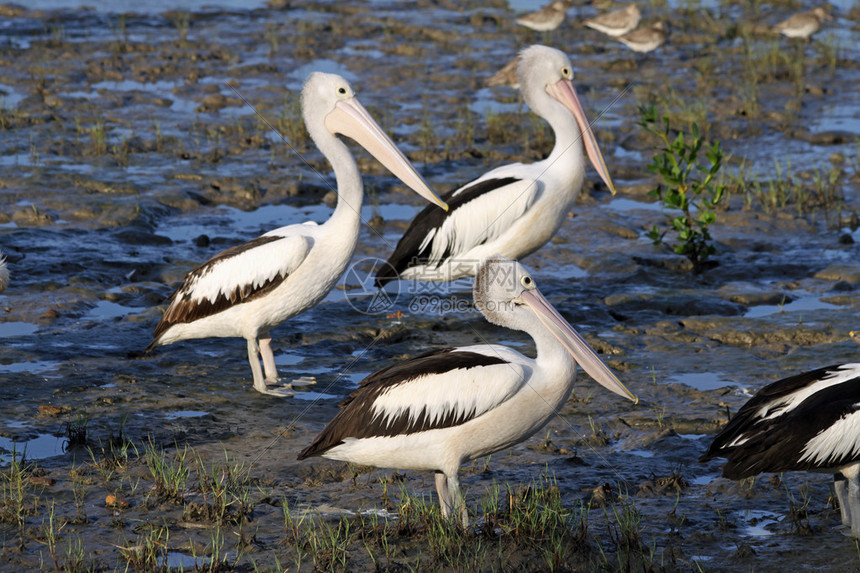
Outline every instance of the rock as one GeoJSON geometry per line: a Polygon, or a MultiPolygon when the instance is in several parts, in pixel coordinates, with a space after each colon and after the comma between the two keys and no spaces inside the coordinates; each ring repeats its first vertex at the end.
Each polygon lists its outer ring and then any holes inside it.
{"type": "Polygon", "coordinates": [[[857,285],[860,281],[860,267],[854,265],[842,264],[833,264],[817,272],[813,278],[832,281],[844,281],[852,285],[857,285]]]}
{"type": "Polygon", "coordinates": [[[738,316],[746,310],[743,306],[715,297],[710,297],[699,295],[675,294],[660,296],[644,293],[615,293],[604,298],[604,303],[617,311],[628,313],[639,311],[655,310],[665,314],[677,316],[716,315],[729,316],[738,316]]]}
{"type": "Polygon", "coordinates": [[[51,416],[57,416],[68,410],[70,408],[66,407],[66,409],[51,405],[42,405],[38,407],[38,411],[40,415],[51,416]]]}

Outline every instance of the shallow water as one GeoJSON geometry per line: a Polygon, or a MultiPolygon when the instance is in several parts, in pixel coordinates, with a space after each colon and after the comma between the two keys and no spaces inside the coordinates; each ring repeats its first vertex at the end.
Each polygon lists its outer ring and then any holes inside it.
{"type": "MultiPolygon", "coordinates": [[[[642,515],[642,541],[670,571],[695,562],[722,570],[785,568],[845,569],[856,564],[855,544],[841,535],[828,475],[796,473],[739,485],[719,477],[719,461],[697,464],[715,431],[760,387],[783,376],[858,357],[848,332],[857,329],[860,233],[851,219],[858,204],[857,52],[846,48],[859,36],[843,1],[826,29],[843,47],[831,69],[826,34],[802,46],[732,25],[777,18],[750,4],[684,1],[642,6],[646,20],[669,19],[673,32],[666,47],[642,57],[579,24],[603,9],[584,4],[571,7],[565,27],[544,35],[513,25],[513,18],[544,2],[421,2],[291,3],[286,9],[259,2],[136,2],[135,12],[119,19],[110,3],[83,2],[96,10],[75,10],[78,2],[39,0],[0,19],[0,245],[7,257],[13,281],[0,298],[0,418],[0,462],[8,466],[13,448],[55,482],[38,490],[68,521],[61,543],[82,539],[102,568],[113,570],[127,563],[118,547],[138,542],[143,523],[166,523],[171,535],[158,566],[195,568],[190,546],[211,544],[212,522],[189,522],[182,505],[159,504],[142,454],[151,443],[174,453],[190,446],[210,467],[229,459],[246,463],[254,481],[254,540],[227,531],[223,553],[246,568],[292,562],[296,556],[284,537],[282,501],[328,520],[358,513],[394,520],[398,487],[430,496],[434,485],[430,473],[373,471],[322,460],[294,460],[337,410],[336,405],[375,370],[428,349],[490,341],[534,353],[527,336],[488,325],[470,303],[471,280],[448,284],[393,283],[381,298],[369,280],[423,204],[362,151],[356,152],[368,194],[360,213],[365,223],[351,269],[321,304],[272,331],[281,381],[314,381],[284,400],[253,392],[244,340],[211,339],[180,342],[142,355],[167,299],[186,272],[223,250],[285,224],[325,221],[332,211],[331,169],[296,125],[298,91],[310,71],[339,72],[355,83],[362,102],[441,194],[505,162],[531,162],[547,153],[552,140],[511,89],[481,86],[524,45],[536,42],[562,47],[574,57],[577,87],[589,118],[609,109],[594,126],[619,193],[612,198],[589,167],[583,194],[554,240],[524,261],[543,291],[641,399],[639,406],[623,403],[579,375],[572,399],[549,425],[524,443],[468,465],[461,476],[474,514],[481,496],[499,483],[526,485],[544,469],[554,474],[568,508],[588,504],[595,487],[609,482],[642,515]],[[670,249],[652,244],[646,232],[672,214],[646,194],[657,182],[647,169],[657,144],[637,127],[637,106],[653,100],[683,120],[707,121],[707,134],[730,154],[725,171],[757,173],[764,191],[779,165],[807,195],[815,193],[815,172],[839,175],[833,190],[842,204],[770,205],[749,189],[734,189],[712,228],[718,266],[694,277],[670,249]],[[756,78],[757,108],[746,101],[747,50],[763,57],[771,50],[806,62],[801,81],[783,64],[756,78]],[[787,498],[808,495],[812,535],[796,535],[789,523],[787,498]],[[92,460],[112,460],[125,440],[135,444],[142,458],[113,469],[92,460]],[[86,420],[86,446],[66,449],[68,425],[86,420]],[[75,486],[85,489],[88,523],[75,523],[75,486]],[[224,83],[229,82],[290,142],[288,146],[224,83]],[[686,480],[681,490],[661,490],[653,484],[676,473],[686,480]],[[117,491],[132,504],[122,511],[105,507],[105,495],[117,491]]],[[[42,541],[45,504],[24,519],[23,546],[0,570],[30,570],[50,561],[42,541]]],[[[589,543],[615,555],[610,512],[592,509],[589,543]]],[[[350,552],[353,570],[373,567],[362,549],[350,552]]],[[[580,567],[601,566],[592,555],[580,567]]],[[[201,495],[194,481],[186,497],[201,495]]]]}

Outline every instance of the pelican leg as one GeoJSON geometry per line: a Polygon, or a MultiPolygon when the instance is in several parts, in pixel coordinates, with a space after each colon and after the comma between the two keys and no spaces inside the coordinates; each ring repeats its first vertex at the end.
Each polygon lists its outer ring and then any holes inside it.
{"type": "Polygon", "coordinates": [[[254,389],[261,393],[281,397],[289,397],[295,394],[289,386],[281,387],[269,387],[264,376],[260,361],[261,348],[256,339],[248,339],[248,355],[253,375],[254,385],[254,389]]]}
{"type": "Polygon", "coordinates": [[[447,478],[449,494],[453,503],[452,509],[459,512],[461,521],[464,528],[467,528],[469,524],[468,512],[460,490],[458,475],[455,473],[447,478]]]}
{"type": "Polygon", "coordinates": [[[444,518],[448,518],[451,514],[452,506],[448,486],[448,478],[443,472],[437,471],[435,474],[435,483],[440,505],[441,513],[444,518]]]}
{"type": "Polygon", "coordinates": [[[275,362],[273,352],[271,348],[271,336],[267,333],[262,333],[259,337],[259,344],[260,352],[265,372],[265,381],[270,384],[278,382],[277,368],[275,362]]]}
{"type": "Polygon", "coordinates": [[[857,474],[848,478],[848,508],[851,525],[851,537],[860,538],[860,481],[857,474]]]}
{"type": "Polygon", "coordinates": [[[849,480],[840,473],[836,473],[834,476],[834,488],[840,508],[842,524],[846,526],[851,525],[851,516],[848,495],[849,480]]]}
{"type": "Polygon", "coordinates": [[[259,358],[260,347],[256,339],[249,338],[247,341],[248,353],[248,358],[252,370],[254,387],[258,392],[266,393],[266,386],[259,358]]]}

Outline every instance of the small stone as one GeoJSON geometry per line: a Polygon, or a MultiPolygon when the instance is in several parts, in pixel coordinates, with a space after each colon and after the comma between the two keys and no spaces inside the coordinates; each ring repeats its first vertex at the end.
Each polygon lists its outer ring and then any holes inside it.
{"type": "Polygon", "coordinates": [[[63,413],[63,409],[59,407],[51,405],[42,405],[38,407],[38,411],[40,415],[51,416],[57,416],[63,413]]]}
{"type": "Polygon", "coordinates": [[[113,494],[108,494],[105,499],[105,505],[110,508],[116,508],[123,509],[129,507],[129,503],[119,498],[113,494]]]}

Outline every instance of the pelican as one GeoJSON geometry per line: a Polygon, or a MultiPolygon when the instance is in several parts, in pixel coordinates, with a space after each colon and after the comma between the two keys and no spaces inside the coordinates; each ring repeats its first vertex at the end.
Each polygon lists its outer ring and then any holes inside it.
{"type": "Polygon", "coordinates": [[[624,8],[612,11],[583,21],[584,25],[607,35],[615,37],[621,36],[635,29],[638,25],[641,19],[641,13],[638,7],[634,4],[630,4],[624,8]]]}
{"type": "Polygon", "coordinates": [[[321,225],[311,222],[278,228],[246,243],[226,250],[187,274],[182,285],[172,294],[170,304],[157,326],[147,352],[155,347],[187,339],[211,337],[241,337],[247,340],[248,356],[252,371],[254,388],[263,393],[286,396],[291,394],[289,387],[269,387],[279,381],[271,345],[270,330],[285,320],[312,307],[325,297],[345,270],[355,250],[360,228],[360,211],[363,198],[363,187],[357,165],[348,148],[336,135],[340,134],[355,140],[414,191],[432,203],[447,208],[359,102],[350,84],[341,76],[316,72],[310,75],[302,90],[302,108],[307,129],[314,142],[333,167],[338,189],[338,203],[328,221],[321,225]]]}
{"type": "Polygon", "coordinates": [[[450,204],[447,214],[426,208],[419,213],[398,243],[394,252],[376,274],[376,282],[379,287],[394,279],[444,282],[474,275],[479,261],[497,253],[512,259],[520,259],[541,247],[556,233],[580,191],[584,177],[586,153],[599,174],[611,191],[616,191],[572,83],[573,71],[570,59],[561,51],[541,45],[533,45],[521,51],[518,72],[521,89],[526,102],[535,113],[547,120],[555,133],[556,143],[547,159],[530,164],[515,163],[499,167],[442,197],[450,204]]]}
{"type": "Polygon", "coordinates": [[[830,20],[833,18],[821,7],[817,7],[812,10],[795,14],[774,26],[773,31],[781,34],[789,38],[796,38],[807,39],[813,34],[819,30],[821,23],[825,20],[830,20]]]}
{"type": "Polygon", "coordinates": [[[340,405],[340,411],[307,448],[298,455],[299,460],[314,456],[386,468],[434,471],[436,487],[443,517],[459,514],[464,526],[468,525],[468,516],[460,491],[458,473],[461,464],[517,444],[539,431],[559,410],[571,394],[577,364],[605,388],[635,402],[639,401],[615,376],[580,335],[562,317],[542,295],[523,265],[495,255],[482,264],[474,282],[474,304],[491,323],[526,332],[534,339],[538,357],[531,359],[505,346],[488,344],[435,350],[389,366],[365,378],[340,405]]]}
{"type": "Polygon", "coordinates": [[[834,486],[839,502],[843,525],[850,526],[852,536],[860,538],[860,417],[860,363],[851,363],[829,366],[783,379],[764,387],[746,403],[715,438],[700,461],[704,462],[720,456],[728,460],[721,470],[728,479],[741,479],[765,472],[812,471],[834,474],[834,486]]]}

